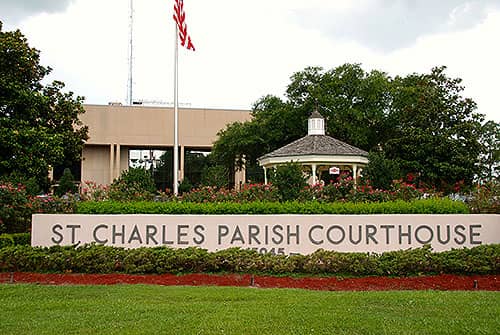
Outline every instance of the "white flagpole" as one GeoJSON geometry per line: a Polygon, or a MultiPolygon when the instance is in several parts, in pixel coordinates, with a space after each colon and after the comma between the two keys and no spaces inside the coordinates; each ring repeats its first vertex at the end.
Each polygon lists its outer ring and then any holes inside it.
{"type": "Polygon", "coordinates": [[[129,29],[129,72],[128,83],[127,102],[129,106],[131,106],[133,102],[133,18],[134,14],[133,5],[133,0],[130,0],[130,6],[129,29]]]}
{"type": "Polygon", "coordinates": [[[173,191],[174,195],[178,195],[178,167],[178,106],[178,27],[176,23],[175,36],[175,41],[174,72],[174,137],[173,160],[173,166],[174,164],[173,173],[173,191]]]}

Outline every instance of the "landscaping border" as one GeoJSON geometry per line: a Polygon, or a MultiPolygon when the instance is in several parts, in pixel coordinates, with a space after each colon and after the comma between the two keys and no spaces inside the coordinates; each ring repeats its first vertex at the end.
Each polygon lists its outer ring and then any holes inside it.
{"type": "Polygon", "coordinates": [[[471,291],[475,290],[500,291],[500,278],[495,275],[476,275],[472,276],[452,275],[447,274],[430,276],[404,277],[366,277],[352,278],[330,277],[284,277],[231,274],[224,275],[208,274],[196,274],[176,275],[172,274],[152,275],[104,274],[50,274],[15,272],[0,273],[0,283],[23,284],[27,283],[49,285],[105,285],[128,284],[143,284],[173,286],[223,286],[269,288],[289,288],[334,291],[375,291],[398,290],[450,290],[471,291]]]}
{"type": "Polygon", "coordinates": [[[381,254],[369,253],[347,253],[319,250],[309,255],[296,255],[290,256],[266,254],[261,254],[254,250],[234,248],[211,252],[198,248],[184,248],[174,249],[166,247],[127,249],[94,245],[41,248],[20,245],[7,247],[0,249],[0,272],[78,273],[92,273],[161,274],[168,273],[175,274],[198,273],[243,273],[259,275],[286,276],[290,275],[317,276],[415,276],[444,274],[467,275],[500,275],[500,243],[471,248],[456,249],[434,253],[429,245],[422,248],[385,252],[381,254]]]}

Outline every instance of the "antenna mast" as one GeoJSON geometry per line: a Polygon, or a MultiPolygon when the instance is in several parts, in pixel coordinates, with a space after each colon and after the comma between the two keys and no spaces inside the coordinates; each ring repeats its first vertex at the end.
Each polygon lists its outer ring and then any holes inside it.
{"type": "Polygon", "coordinates": [[[129,25],[129,71],[128,75],[127,96],[127,103],[128,105],[132,105],[133,101],[133,0],[130,0],[129,25]]]}

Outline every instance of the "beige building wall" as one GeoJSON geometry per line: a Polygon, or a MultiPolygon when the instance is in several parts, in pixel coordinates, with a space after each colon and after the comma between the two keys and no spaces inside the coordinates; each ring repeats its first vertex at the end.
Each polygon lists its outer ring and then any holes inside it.
{"type": "MultiPolygon", "coordinates": [[[[81,181],[93,181],[99,184],[110,184],[120,173],[128,168],[128,153],[130,148],[152,148],[157,149],[173,147],[174,139],[174,115],[173,108],[160,107],[108,105],[84,105],[86,113],[80,116],[83,123],[89,127],[89,136],[82,153],[82,166],[81,181]]],[[[238,121],[245,121],[251,118],[250,111],[213,109],[180,108],[179,112],[180,178],[184,176],[183,158],[184,148],[197,149],[210,149],[217,137],[217,133],[230,123],[238,121]]],[[[244,181],[244,172],[237,173],[235,184],[239,185],[240,181],[244,181]]]]}

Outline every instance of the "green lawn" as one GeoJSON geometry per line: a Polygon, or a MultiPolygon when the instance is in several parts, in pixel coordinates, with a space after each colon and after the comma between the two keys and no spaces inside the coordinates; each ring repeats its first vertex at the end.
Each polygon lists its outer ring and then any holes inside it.
{"type": "Polygon", "coordinates": [[[330,292],[284,289],[263,289],[216,287],[171,287],[136,285],[94,286],[58,286],[14,285],[2,284],[0,288],[0,334],[235,334],[465,334],[500,334],[500,292],[488,292],[393,291],[389,292],[330,292]]]}

